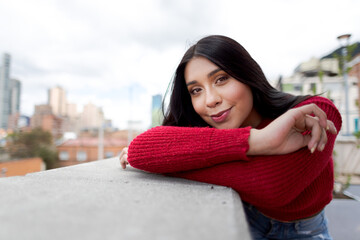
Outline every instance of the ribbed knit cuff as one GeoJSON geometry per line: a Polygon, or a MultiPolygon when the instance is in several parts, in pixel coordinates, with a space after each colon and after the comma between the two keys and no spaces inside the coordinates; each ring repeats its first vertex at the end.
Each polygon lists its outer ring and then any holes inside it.
{"type": "Polygon", "coordinates": [[[248,140],[250,135],[250,131],[251,127],[244,127],[246,128],[232,129],[215,129],[210,138],[208,146],[209,146],[208,152],[211,153],[208,155],[212,157],[207,160],[213,164],[216,164],[224,162],[224,159],[230,160],[241,160],[248,161],[249,159],[246,154],[249,148],[249,144],[248,140]]]}

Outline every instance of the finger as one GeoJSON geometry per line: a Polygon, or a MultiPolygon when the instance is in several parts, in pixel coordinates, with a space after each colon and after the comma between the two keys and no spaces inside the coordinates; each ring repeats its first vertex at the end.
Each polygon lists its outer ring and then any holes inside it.
{"type": "Polygon", "coordinates": [[[315,104],[309,104],[304,106],[303,106],[299,108],[302,112],[302,113],[311,115],[312,114],[316,117],[318,117],[321,127],[326,128],[327,128],[327,116],[325,112],[315,104]]]}
{"type": "MultiPolygon", "coordinates": [[[[317,150],[319,151],[323,151],[328,140],[326,132],[326,129],[325,128],[321,128],[321,134],[319,142],[317,146],[317,150]]],[[[315,120],[319,121],[319,118],[317,117],[313,117],[313,119],[317,119],[315,120]]],[[[328,124],[327,125],[328,127],[328,124]]]]}
{"type": "Polygon", "coordinates": [[[304,147],[308,145],[311,139],[311,136],[309,135],[304,135],[303,138],[303,145],[304,147]]]}
{"type": "Polygon", "coordinates": [[[318,151],[323,151],[328,140],[326,132],[327,131],[323,128],[322,127],[322,132],[320,140],[318,146],[318,151]]]}
{"type": "Polygon", "coordinates": [[[329,120],[327,120],[327,126],[328,126],[327,130],[331,132],[333,134],[337,134],[337,130],[333,122],[329,120]]]}
{"type": "Polygon", "coordinates": [[[121,165],[122,169],[126,169],[126,164],[123,164],[121,165]]]}
{"type": "Polygon", "coordinates": [[[128,153],[128,147],[124,147],[126,148],[123,148],[120,154],[119,158],[121,159],[123,155],[128,153]]]}
{"type": "Polygon", "coordinates": [[[122,161],[121,164],[122,169],[126,169],[126,166],[122,161]]]}
{"type": "Polygon", "coordinates": [[[120,160],[121,167],[124,169],[126,169],[126,165],[128,164],[127,158],[127,154],[124,154],[122,158],[120,160]]]}
{"type": "MultiPolygon", "coordinates": [[[[323,151],[328,140],[328,139],[327,135],[326,130],[325,128],[321,128],[322,131],[321,134],[320,140],[317,146],[318,151],[323,151]]],[[[312,117],[315,119],[319,121],[319,118],[317,117],[312,117]]],[[[326,125],[329,126],[329,124],[326,125]]],[[[327,121],[329,121],[328,119],[327,121]]]]}
{"type": "Polygon", "coordinates": [[[308,147],[311,152],[312,154],[318,146],[322,135],[322,128],[319,123],[319,120],[315,118],[310,116],[306,116],[305,121],[305,125],[306,129],[311,131],[311,139],[308,144],[308,147]]]}

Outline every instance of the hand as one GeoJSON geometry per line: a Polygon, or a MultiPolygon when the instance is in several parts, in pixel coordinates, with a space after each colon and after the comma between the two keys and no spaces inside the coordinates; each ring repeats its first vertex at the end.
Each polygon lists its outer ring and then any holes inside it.
{"type": "Polygon", "coordinates": [[[333,123],[327,119],[326,113],[319,108],[316,104],[309,104],[298,108],[290,109],[271,123],[268,126],[261,130],[251,129],[249,141],[250,149],[249,147],[248,155],[274,155],[291,153],[298,150],[306,145],[312,154],[315,150],[321,151],[324,149],[327,142],[327,137],[326,130],[330,131],[330,133],[334,134],[338,133],[333,123]],[[311,131],[309,135],[303,135],[302,133],[307,130],[311,131]],[[310,116],[311,113],[315,116],[310,116]]]}
{"type": "Polygon", "coordinates": [[[119,161],[120,159],[120,164],[123,169],[126,169],[126,165],[128,165],[129,164],[127,160],[128,156],[128,147],[124,147],[126,148],[123,148],[120,154],[119,161]]]}

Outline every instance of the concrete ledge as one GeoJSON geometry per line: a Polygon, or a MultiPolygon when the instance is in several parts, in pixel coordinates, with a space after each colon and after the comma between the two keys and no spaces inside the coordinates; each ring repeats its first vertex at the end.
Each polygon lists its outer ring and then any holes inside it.
{"type": "Polygon", "coordinates": [[[24,177],[12,177],[0,179],[0,239],[55,239],[180,239],[250,239],[240,199],[237,193],[229,188],[145,173],[130,167],[125,171],[120,168],[117,158],[113,158],[89,163],[31,174],[24,177]]]}

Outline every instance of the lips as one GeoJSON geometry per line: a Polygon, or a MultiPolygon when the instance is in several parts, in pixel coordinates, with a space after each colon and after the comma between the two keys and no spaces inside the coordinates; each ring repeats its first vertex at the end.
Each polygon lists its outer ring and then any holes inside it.
{"type": "Polygon", "coordinates": [[[231,108],[228,109],[224,111],[222,111],[216,114],[210,116],[213,121],[217,123],[220,123],[225,121],[230,112],[231,108]]]}

